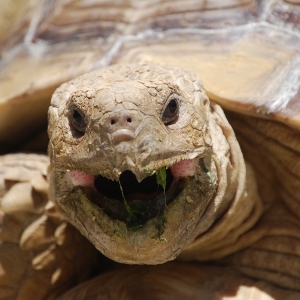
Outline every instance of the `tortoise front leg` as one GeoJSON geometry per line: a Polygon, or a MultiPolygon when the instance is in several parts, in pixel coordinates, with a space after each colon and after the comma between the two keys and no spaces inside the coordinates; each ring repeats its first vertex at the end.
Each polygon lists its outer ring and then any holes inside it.
{"type": "Polygon", "coordinates": [[[47,197],[48,185],[46,178],[48,160],[47,156],[18,154],[0,157],[0,194],[1,198],[0,267],[0,299],[34,299],[38,300],[49,298],[55,299],[60,294],[91,276],[99,264],[99,253],[73,226],[66,222],[62,214],[49,202],[47,197]]]}

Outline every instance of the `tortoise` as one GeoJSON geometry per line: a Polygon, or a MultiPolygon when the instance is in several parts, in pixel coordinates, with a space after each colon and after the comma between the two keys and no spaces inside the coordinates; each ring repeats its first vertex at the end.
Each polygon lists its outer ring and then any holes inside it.
{"type": "Polygon", "coordinates": [[[0,135],[2,156],[0,189],[1,193],[0,299],[229,299],[299,299],[299,216],[298,167],[299,156],[300,8],[299,1],[229,1],[215,2],[121,1],[117,4],[100,1],[42,1],[9,2],[3,1],[1,24],[1,79],[0,135]],[[45,123],[52,93],[49,115],[49,156],[33,153],[46,152],[45,123]],[[107,260],[98,250],[115,262],[107,260]],[[15,154],[7,152],[28,152],[15,154]]]}

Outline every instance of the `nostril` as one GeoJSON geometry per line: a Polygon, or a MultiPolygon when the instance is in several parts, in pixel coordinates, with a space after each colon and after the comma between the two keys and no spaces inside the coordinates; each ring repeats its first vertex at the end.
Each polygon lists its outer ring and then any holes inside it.
{"type": "Polygon", "coordinates": [[[136,123],[135,117],[128,113],[118,112],[120,113],[115,113],[108,116],[108,117],[105,121],[105,125],[108,130],[111,131],[115,131],[121,129],[127,129],[134,130],[135,125],[136,126],[135,122],[136,123]]]}

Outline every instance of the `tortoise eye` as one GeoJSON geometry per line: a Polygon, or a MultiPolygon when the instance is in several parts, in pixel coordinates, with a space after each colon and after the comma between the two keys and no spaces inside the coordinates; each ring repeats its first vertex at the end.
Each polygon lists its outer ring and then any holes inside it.
{"type": "Polygon", "coordinates": [[[70,112],[71,113],[70,117],[72,125],[74,126],[76,130],[78,130],[81,134],[82,136],[85,132],[87,127],[87,124],[86,119],[83,113],[77,108],[72,108],[70,112]]]}
{"type": "Polygon", "coordinates": [[[168,101],[163,110],[163,112],[161,118],[164,124],[167,125],[173,121],[177,119],[179,110],[179,105],[178,96],[176,95],[171,95],[168,100],[168,101]]]}

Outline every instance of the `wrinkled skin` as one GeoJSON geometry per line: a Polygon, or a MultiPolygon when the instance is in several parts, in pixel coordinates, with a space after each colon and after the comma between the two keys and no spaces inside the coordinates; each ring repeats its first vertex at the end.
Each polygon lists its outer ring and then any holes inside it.
{"type": "Polygon", "coordinates": [[[55,299],[73,286],[79,285],[58,299],[140,299],[141,295],[150,299],[228,298],[239,299],[299,299],[299,248],[298,169],[296,162],[300,151],[300,140],[298,131],[276,122],[228,113],[243,149],[242,153],[232,129],[219,106],[208,102],[200,82],[193,74],[177,68],[148,65],[140,66],[128,65],[112,67],[88,74],[61,86],[53,96],[50,112],[49,134],[51,139],[49,148],[51,163],[49,170],[50,187],[48,193],[53,203],[49,203],[46,195],[48,187],[45,177],[48,161],[44,156],[12,155],[1,158],[0,187],[1,204],[0,299],[55,299]],[[92,244],[107,256],[123,263],[158,264],[176,258],[183,261],[215,261],[208,264],[169,262],[160,266],[139,266],[123,267],[109,263],[111,271],[83,284],[77,285],[95,273],[100,274],[105,268],[92,244]],[[159,185],[164,182],[158,175],[162,176],[164,167],[168,168],[165,191],[159,185]],[[75,225],[92,243],[83,238],[66,220],[75,225]],[[135,103],[136,99],[147,104],[140,109],[135,103]],[[255,170],[244,160],[243,155],[248,159],[255,170]],[[258,196],[255,177],[258,185],[258,196]]]}
{"type": "MultiPolygon", "coordinates": [[[[69,220],[106,256],[120,262],[134,264],[153,264],[162,263],[174,259],[186,246],[193,247],[195,238],[205,232],[204,236],[198,239],[194,246],[204,248],[203,260],[220,258],[246,246],[244,242],[233,247],[227,241],[231,235],[238,236],[243,234],[256,222],[260,214],[260,202],[250,168],[247,174],[242,155],[232,130],[220,108],[214,104],[210,104],[199,79],[193,74],[178,68],[149,65],[119,65],[84,75],[61,86],[53,96],[49,113],[49,131],[50,141],[49,152],[51,161],[50,180],[50,197],[64,212],[69,220]],[[139,228],[131,229],[132,217],[123,206],[123,213],[108,214],[107,210],[112,210],[114,205],[134,205],[134,201],[147,206],[146,210],[150,211],[148,201],[159,201],[154,197],[146,200],[140,195],[141,191],[132,190],[128,193],[129,201],[120,198],[118,204],[114,198],[106,195],[102,186],[118,180],[122,174],[131,171],[139,182],[158,171],[163,167],[169,168],[173,176],[171,185],[165,192],[165,207],[143,222],[135,223],[139,228]],[[164,115],[170,101],[175,99],[179,111],[172,120],[164,124],[164,115]],[[244,208],[233,218],[224,214],[233,203],[233,211],[244,208]],[[98,174],[109,179],[104,182],[97,183],[98,174]],[[224,220],[212,228],[213,223],[222,216],[224,220]],[[80,127],[84,123],[84,132],[76,129],[77,121],[80,127]],[[247,190],[246,175],[251,188],[247,190]],[[186,173],[186,167],[192,170],[190,174],[186,173]],[[109,202],[108,207],[102,203],[105,194],[104,202],[109,202]],[[226,227],[222,224],[226,221],[226,227]]],[[[122,188],[124,190],[133,183],[129,179],[122,188]]]]}
{"type": "Polygon", "coordinates": [[[89,242],[69,223],[65,219],[48,199],[47,195],[49,186],[46,178],[49,159],[45,155],[27,154],[13,154],[0,157],[0,264],[0,299],[29,299],[55,299],[63,292],[73,286],[89,278],[99,265],[99,254],[89,242]]]}

